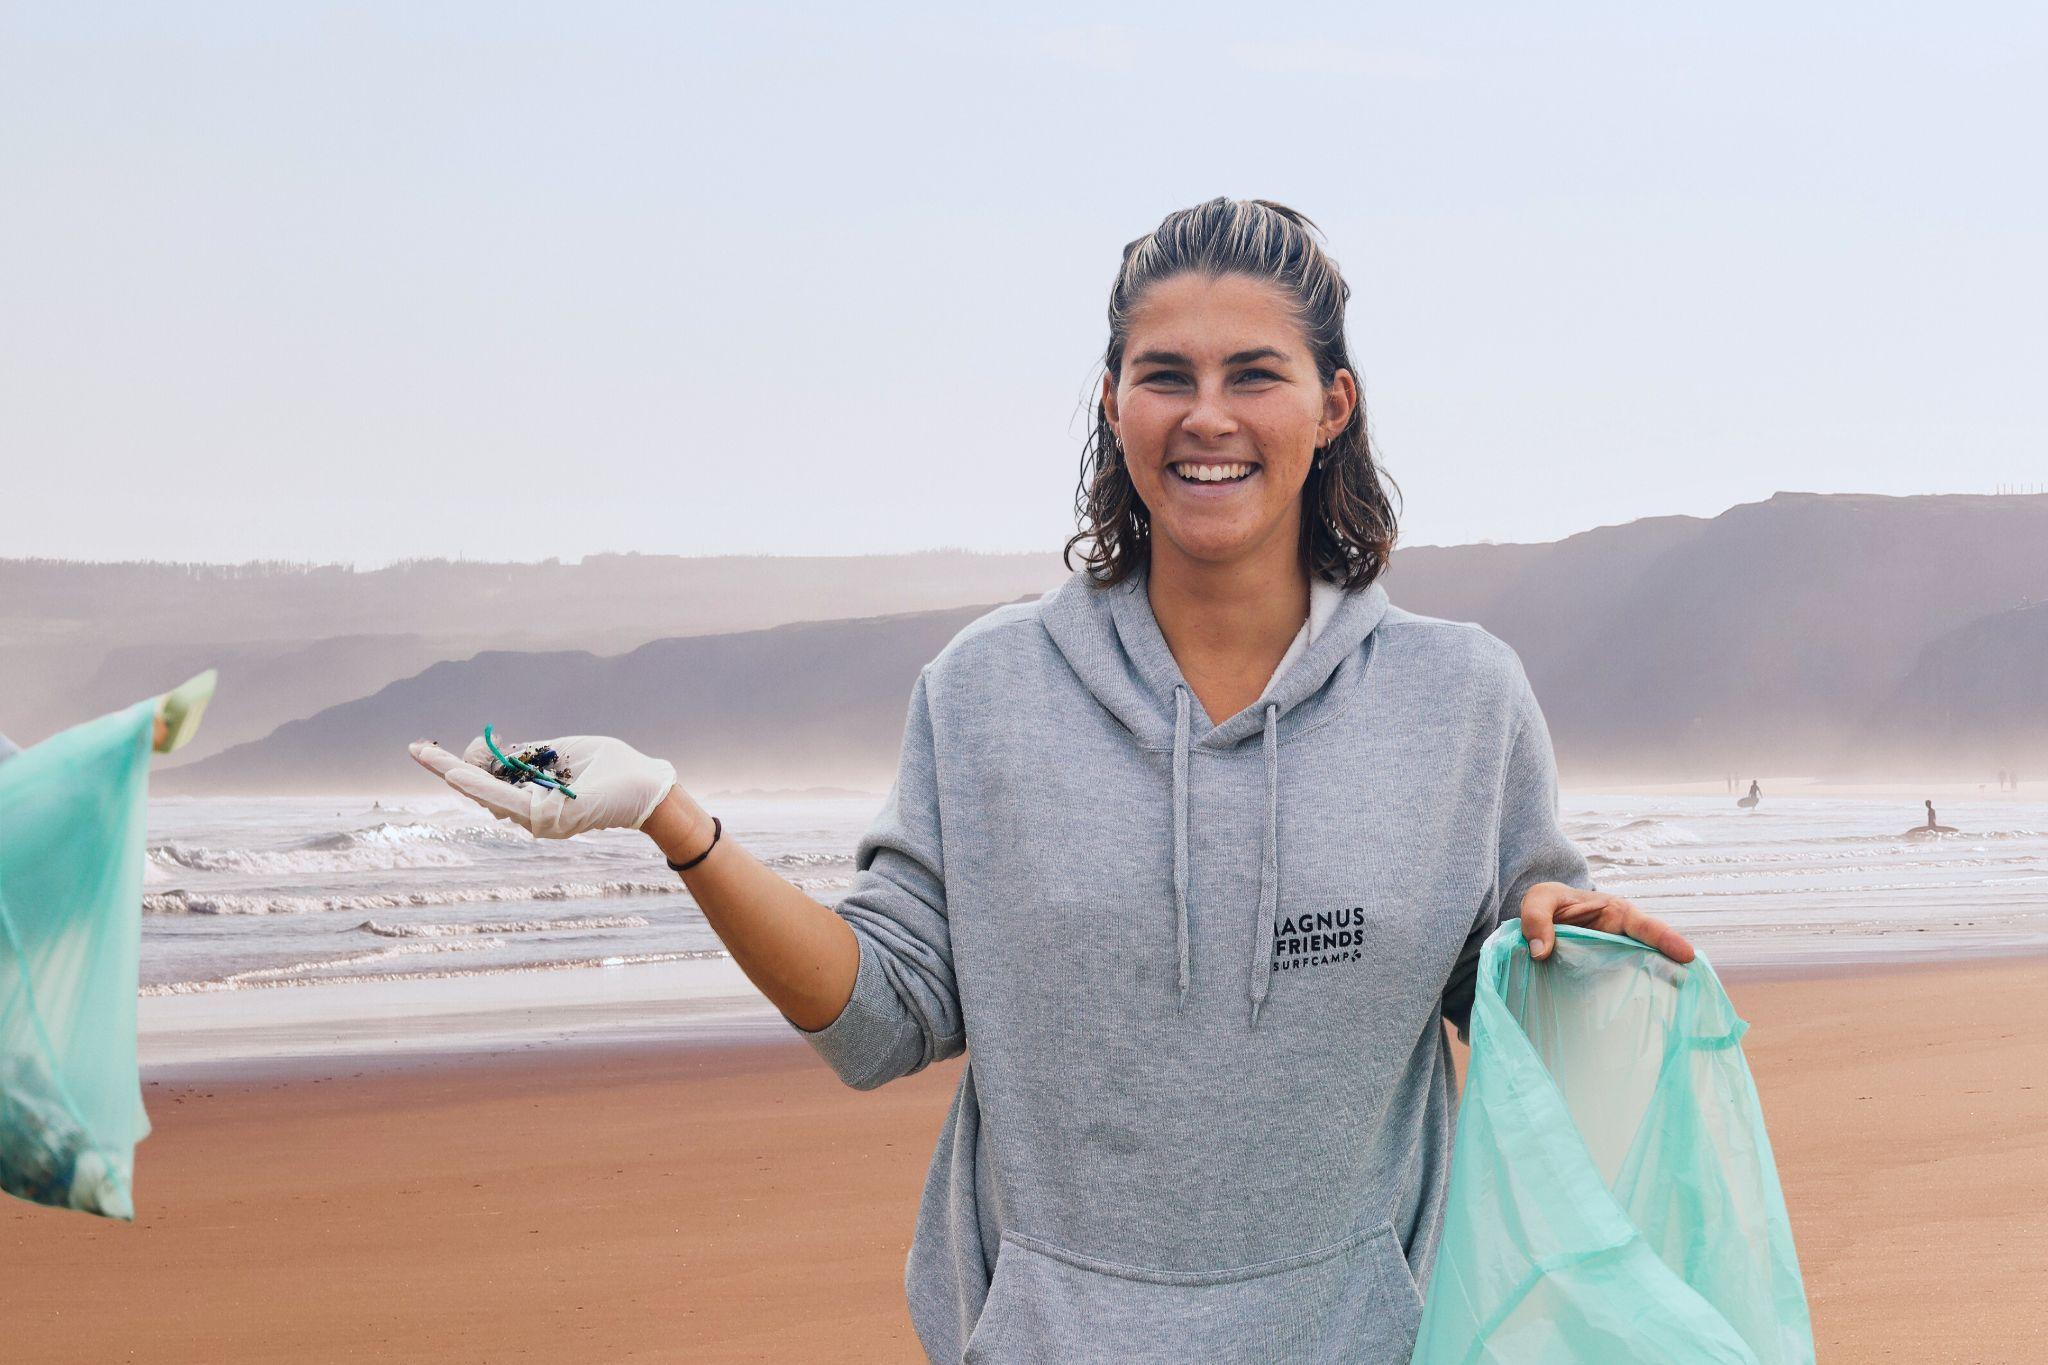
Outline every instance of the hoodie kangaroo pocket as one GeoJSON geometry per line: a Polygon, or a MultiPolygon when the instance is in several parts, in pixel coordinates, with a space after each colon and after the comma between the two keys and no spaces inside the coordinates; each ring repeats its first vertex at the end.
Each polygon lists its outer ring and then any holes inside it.
{"type": "Polygon", "coordinates": [[[1411,1355],[1421,1312],[1420,1300],[1392,1223],[1384,1223],[1329,1246],[1225,1271],[1158,1271],[1099,1260],[1008,1230],[1003,1231],[987,1298],[964,1350],[963,1365],[1018,1365],[1023,1362],[1326,1362],[1350,1365],[1405,1365],[1411,1355]]]}

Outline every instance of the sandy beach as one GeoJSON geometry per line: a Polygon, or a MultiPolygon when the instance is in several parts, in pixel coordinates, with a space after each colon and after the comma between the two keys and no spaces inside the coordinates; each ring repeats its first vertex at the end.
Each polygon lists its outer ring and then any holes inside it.
{"type": "MultiPolygon", "coordinates": [[[[6,1362],[856,1360],[921,1360],[903,1302],[902,1274],[919,1188],[962,1058],[866,1094],[846,1089],[780,1024],[662,1042],[526,1043],[487,1053],[298,1058],[148,1082],[154,1133],[138,1149],[138,1222],[128,1227],[8,1200],[0,1203],[6,1362]]],[[[1824,1362],[2024,1361],[2048,1356],[2039,1307],[2048,1297],[2048,955],[1903,967],[1721,973],[1750,1030],[1744,1043],[1765,1106],[1824,1362]]]]}

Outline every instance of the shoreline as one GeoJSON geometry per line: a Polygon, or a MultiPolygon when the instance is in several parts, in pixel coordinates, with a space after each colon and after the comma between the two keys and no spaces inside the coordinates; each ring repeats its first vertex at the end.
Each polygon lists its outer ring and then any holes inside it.
{"type": "Polygon", "coordinates": [[[787,1024],[728,956],[687,961],[535,971],[508,971],[421,980],[361,978],[230,991],[141,997],[138,1002],[138,1064],[145,1078],[202,1071],[220,1075],[237,1067],[327,1056],[461,1055],[565,1041],[619,1045],[697,1036],[718,1037],[787,1024]]]}
{"type": "MultiPolygon", "coordinates": [[[[397,1061],[466,1063],[474,1059],[565,1048],[626,1050],[802,1039],[729,958],[385,982],[366,978],[321,983],[141,998],[137,1060],[143,1081],[206,1078],[225,1083],[243,1074],[282,1077],[382,1067],[397,1061]]],[[[1946,943],[1927,949],[1893,948],[1814,959],[1714,964],[1715,973],[1732,993],[1738,984],[1860,978],[1892,972],[2030,959],[2048,963],[2048,948],[1996,944],[1972,951],[1946,943]]]]}

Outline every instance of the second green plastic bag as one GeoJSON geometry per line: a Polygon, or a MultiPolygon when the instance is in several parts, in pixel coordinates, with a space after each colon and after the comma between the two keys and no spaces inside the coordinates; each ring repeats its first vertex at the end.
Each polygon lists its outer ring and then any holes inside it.
{"type": "Polygon", "coordinates": [[[1458,1115],[1445,1217],[1413,1357],[1415,1365],[1545,1365],[1551,1362],[1627,1361],[1650,1365],[1794,1365],[1815,1360],[1809,1316],[1789,1223],[1756,1091],[1738,1041],[1746,1029],[1703,954],[1682,965],[1634,939],[1560,924],[1550,958],[1532,962],[1517,919],[1496,930],[1482,947],[1470,1031],[1470,1058],[1458,1115]]]}
{"type": "Polygon", "coordinates": [[[148,767],[157,702],[150,699],[59,733],[0,764],[0,1190],[31,1201],[132,1222],[133,1146],[149,1132],[137,1070],[137,981],[148,767]]]}

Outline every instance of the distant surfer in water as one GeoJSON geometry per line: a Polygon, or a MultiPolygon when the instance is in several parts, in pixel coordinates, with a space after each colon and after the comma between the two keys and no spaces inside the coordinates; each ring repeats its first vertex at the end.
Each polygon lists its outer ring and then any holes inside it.
{"type": "Polygon", "coordinates": [[[1747,796],[1738,800],[1737,805],[1754,813],[1760,802],[1761,793],[1760,784],[1753,778],[1747,796]]]}
{"type": "Polygon", "coordinates": [[[1926,811],[1926,820],[1924,825],[1912,828],[1904,832],[1904,837],[1911,838],[1929,837],[1937,834],[1957,832],[1954,828],[1940,824],[1931,799],[1923,801],[1926,811]]]}

